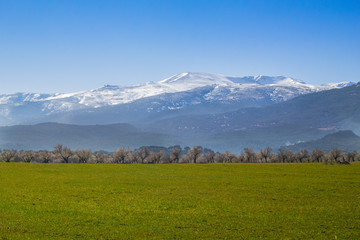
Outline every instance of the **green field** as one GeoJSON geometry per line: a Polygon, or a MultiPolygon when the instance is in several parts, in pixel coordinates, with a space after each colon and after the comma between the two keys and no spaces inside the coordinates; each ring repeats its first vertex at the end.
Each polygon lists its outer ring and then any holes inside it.
{"type": "Polygon", "coordinates": [[[348,165],[298,164],[162,164],[152,165],[138,164],[128,165],[106,164],[54,164],[0,163],[0,239],[177,239],[356,239],[360,239],[360,163],[348,165]]]}

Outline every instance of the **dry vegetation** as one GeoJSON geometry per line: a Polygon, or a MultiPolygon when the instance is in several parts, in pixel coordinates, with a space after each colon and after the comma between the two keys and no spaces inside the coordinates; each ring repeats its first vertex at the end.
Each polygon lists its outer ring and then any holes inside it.
{"type": "Polygon", "coordinates": [[[175,146],[167,148],[159,147],[142,147],[133,151],[122,147],[111,153],[101,151],[97,152],[93,152],[88,149],[79,149],[74,151],[65,146],[58,144],[53,151],[26,151],[6,150],[0,151],[0,161],[7,162],[14,162],[63,163],[111,163],[122,164],[147,163],[151,164],[158,163],[303,163],[348,164],[356,161],[360,161],[360,153],[355,152],[345,152],[340,149],[331,149],[328,153],[316,148],[310,152],[305,148],[296,153],[286,149],[282,149],[275,153],[269,148],[260,149],[260,151],[256,152],[250,148],[245,148],[240,155],[236,155],[228,151],[224,153],[216,153],[209,149],[196,146],[191,149],[187,147],[183,149],[179,146],[175,146]]]}

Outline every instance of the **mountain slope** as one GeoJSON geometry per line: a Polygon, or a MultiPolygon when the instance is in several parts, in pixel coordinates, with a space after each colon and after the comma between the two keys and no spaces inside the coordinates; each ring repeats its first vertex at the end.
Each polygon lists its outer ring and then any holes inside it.
{"type": "Polygon", "coordinates": [[[285,102],[280,103],[260,108],[251,108],[220,114],[211,114],[187,116],[166,119],[150,124],[148,127],[154,130],[175,134],[213,134],[230,131],[264,127],[287,125],[295,125],[326,130],[333,129],[350,129],[356,132],[360,132],[360,83],[349,87],[319,92],[300,96],[285,102]]]}
{"type": "Polygon", "coordinates": [[[320,139],[311,141],[304,142],[292,145],[291,145],[284,148],[290,149],[294,151],[298,151],[302,148],[307,148],[308,150],[319,149],[323,150],[327,152],[334,148],[338,148],[348,152],[355,151],[360,151],[360,137],[356,135],[351,131],[347,130],[349,131],[340,131],[327,135],[320,139]]]}
{"type": "MultiPolygon", "coordinates": [[[[61,116],[65,123],[73,123],[72,118],[80,119],[76,122],[103,124],[107,122],[86,122],[86,112],[93,116],[96,111],[114,116],[110,111],[118,112],[122,109],[130,109],[125,113],[129,116],[138,114],[130,111],[134,107],[142,111],[157,113],[162,112],[179,112],[184,109],[195,107],[196,111],[205,112],[211,108],[210,113],[219,108],[209,107],[201,109],[199,105],[204,104],[224,107],[228,110],[254,106],[263,106],[288,100],[299,95],[341,87],[353,83],[343,83],[320,86],[308,85],[301,81],[286,77],[279,76],[275,77],[262,76],[250,77],[232,77],[216,74],[194,73],[183,73],[158,82],[152,82],[126,87],[112,86],[108,85],[94,90],[63,94],[32,94],[24,93],[0,95],[0,125],[4,125],[45,121],[53,119],[57,120],[57,116],[61,116]],[[175,102],[178,98],[181,102],[175,102]],[[64,117],[64,113],[69,117],[64,117]]],[[[120,112],[117,116],[119,122],[122,114],[120,112]]],[[[130,122],[136,119],[128,118],[130,122]]],[[[97,119],[96,115],[92,119],[97,119]]]]}
{"type": "Polygon", "coordinates": [[[172,143],[173,139],[178,139],[168,135],[141,131],[129,124],[95,125],[88,125],[84,126],[53,123],[44,123],[35,125],[19,125],[7,127],[0,127],[0,148],[5,149],[34,150],[44,150],[42,149],[52,150],[54,146],[60,143],[68,146],[73,149],[82,148],[89,148],[93,150],[102,150],[113,151],[121,146],[134,148],[145,145],[154,145],[167,146],[172,143]]]}

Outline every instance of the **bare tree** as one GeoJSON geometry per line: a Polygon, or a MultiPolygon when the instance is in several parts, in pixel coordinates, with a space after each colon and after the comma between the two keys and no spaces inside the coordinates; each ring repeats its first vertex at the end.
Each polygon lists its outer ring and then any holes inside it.
{"type": "Polygon", "coordinates": [[[352,152],[347,153],[347,160],[350,162],[355,162],[356,160],[357,152],[356,151],[352,151],[352,152]]]}
{"type": "Polygon", "coordinates": [[[260,160],[261,162],[265,162],[265,163],[269,162],[270,158],[271,158],[272,150],[270,147],[266,147],[268,148],[260,149],[260,150],[259,154],[261,159],[260,160]]]}
{"type": "Polygon", "coordinates": [[[179,162],[182,163],[190,163],[190,159],[188,155],[189,154],[183,154],[180,159],[179,162]]]}
{"type": "Polygon", "coordinates": [[[223,162],[226,163],[230,163],[235,162],[236,156],[228,151],[226,151],[223,155],[223,162]]]}
{"type": "Polygon", "coordinates": [[[13,161],[13,159],[17,153],[17,151],[15,150],[3,150],[5,151],[1,152],[1,156],[0,154],[2,161],[6,162],[10,162],[12,159],[13,161]]]}
{"type": "Polygon", "coordinates": [[[163,151],[162,149],[161,151],[157,153],[156,162],[156,163],[160,163],[162,158],[163,158],[163,157],[165,153],[164,149],[163,151]]]}
{"type": "Polygon", "coordinates": [[[349,162],[345,153],[340,149],[336,148],[337,149],[331,149],[328,154],[328,159],[330,162],[331,163],[336,162],[334,163],[345,164],[349,164],[349,162]]]}
{"type": "Polygon", "coordinates": [[[201,156],[202,148],[198,146],[194,146],[188,153],[189,161],[192,163],[197,163],[197,161],[201,156]]]}
{"type": "Polygon", "coordinates": [[[29,163],[33,161],[34,161],[35,157],[35,153],[32,151],[20,151],[20,154],[19,152],[18,156],[21,160],[23,162],[29,163]]]}
{"type": "Polygon", "coordinates": [[[244,163],[245,161],[245,159],[244,154],[241,154],[237,157],[236,162],[240,163],[244,163]]]}
{"type": "Polygon", "coordinates": [[[52,157],[52,156],[51,152],[47,151],[39,151],[37,155],[39,160],[39,162],[44,163],[49,163],[51,161],[52,157]]]}
{"type": "Polygon", "coordinates": [[[79,163],[87,163],[90,159],[92,155],[92,151],[87,149],[78,149],[76,152],[76,154],[79,160],[79,163]]]}
{"type": "Polygon", "coordinates": [[[287,162],[293,162],[294,160],[294,156],[292,151],[288,149],[280,149],[278,152],[277,156],[278,162],[284,163],[287,162]]]}
{"type": "Polygon", "coordinates": [[[324,151],[315,148],[315,149],[312,150],[310,157],[312,161],[312,162],[316,162],[318,163],[323,161],[325,156],[325,155],[324,151]]]}
{"type": "Polygon", "coordinates": [[[296,157],[298,161],[298,162],[302,163],[306,161],[309,162],[310,158],[309,157],[309,153],[307,148],[301,148],[299,152],[297,153],[296,157]]]}
{"type": "Polygon", "coordinates": [[[252,148],[245,148],[243,153],[245,161],[246,162],[251,163],[256,161],[256,155],[252,148]]]}
{"type": "Polygon", "coordinates": [[[224,155],[220,153],[216,153],[214,157],[214,162],[217,163],[223,163],[224,161],[224,155]]]}
{"type": "Polygon", "coordinates": [[[148,148],[148,147],[144,146],[146,147],[142,147],[137,150],[133,153],[133,158],[138,159],[134,161],[138,162],[143,163],[144,163],[146,159],[150,154],[150,152],[148,148]]]}
{"type": "Polygon", "coordinates": [[[114,163],[125,163],[127,157],[130,151],[128,150],[126,150],[122,147],[118,149],[114,152],[113,156],[114,160],[114,163]]]}
{"type": "Polygon", "coordinates": [[[147,163],[160,163],[161,159],[165,152],[163,151],[159,151],[161,152],[151,152],[147,159],[147,163]]]}
{"type": "Polygon", "coordinates": [[[214,163],[214,157],[215,157],[214,153],[210,152],[205,154],[205,158],[207,163],[214,163]]]}
{"type": "Polygon", "coordinates": [[[59,144],[54,147],[54,153],[60,156],[64,163],[69,163],[69,159],[73,156],[74,153],[72,152],[70,148],[67,147],[62,145],[63,144],[59,144]]]}
{"type": "Polygon", "coordinates": [[[105,154],[102,152],[98,152],[94,154],[95,158],[95,162],[98,163],[104,163],[105,161],[105,154]]]}
{"type": "Polygon", "coordinates": [[[171,159],[170,154],[166,155],[163,155],[162,159],[161,157],[161,162],[164,163],[171,163],[171,159]]]}
{"type": "Polygon", "coordinates": [[[286,154],[285,150],[281,149],[279,149],[278,152],[277,156],[278,162],[283,163],[285,162],[287,157],[286,158],[286,154]]]}
{"type": "Polygon", "coordinates": [[[174,148],[173,147],[172,152],[170,155],[170,163],[179,163],[181,151],[179,148],[174,148]]]}
{"type": "Polygon", "coordinates": [[[289,162],[294,162],[294,160],[295,158],[293,153],[292,150],[287,149],[286,151],[285,149],[286,155],[286,160],[289,164],[289,162]]]}
{"type": "Polygon", "coordinates": [[[360,153],[356,153],[355,160],[353,161],[360,161],[360,153]]]}

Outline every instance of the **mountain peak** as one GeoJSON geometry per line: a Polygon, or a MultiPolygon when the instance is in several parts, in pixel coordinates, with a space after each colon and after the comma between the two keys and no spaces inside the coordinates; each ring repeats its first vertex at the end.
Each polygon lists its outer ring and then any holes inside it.
{"type": "Polygon", "coordinates": [[[334,83],[323,84],[323,86],[328,86],[334,88],[341,88],[351,86],[356,84],[356,83],[349,81],[348,82],[344,82],[334,83]]]}
{"type": "Polygon", "coordinates": [[[300,80],[294,79],[290,77],[280,76],[270,76],[259,75],[255,76],[235,77],[225,77],[230,80],[234,83],[243,84],[250,84],[269,85],[277,84],[286,85],[305,84],[307,84],[306,83],[300,80]]]}
{"type": "Polygon", "coordinates": [[[255,76],[254,79],[256,82],[257,83],[262,85],[275,84],[304,84],[306,83],[300,80],[289,77],[281,76],[269,76],[257,75],[259,76],[255,76]]]}
{"type": "Polygon", "coordinates": [[[119,88],[119,86],[115,85],[105,85],[102,87],[98,89],[101,90],[118,90],[119,88]]]}
{"type": "Polygon", "coordinates": [[[218,74],[212,74],[193,72],[186,72],[184,73],[178,74],[163,80],[159,82],[161,83],[165,83],[169,84],[176,83],[183,83],[196,82],[208,84],[225,83],[223,82],[229,83],[232,81],[227,80],[225,76],[218,74]]]}
{"type": "Polygon", "coordinates": [[[191,83],[192,84],[196,83],[202,85],[202,86],[207,85],[211,85],[215,84],[220,85],[243,84],[258,84],[262,85],[279,84],[287,85],[300,84],[306,84],[303,81],[283,76],[267,76],[261,75],[253,76],[237,77],[227,76],[220,74],[213,74],[194,72],[186,72],[184,73],[178,74],[164,80],[160,81],[160,83],[171,84],[187,84],[191,83]]]}
{"type": "Polygon", "coordinates": [[[172,87],[181,90],[187,90],[206,86],[219,85],[230,85],[234,83],[226,77],[222,75],[218,74],[197,73],[195,72],[186,72],[184,73],[178,74],[166,79],[159,82],[160,84],[172,87]]]}

